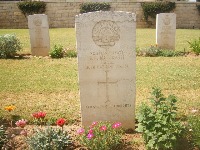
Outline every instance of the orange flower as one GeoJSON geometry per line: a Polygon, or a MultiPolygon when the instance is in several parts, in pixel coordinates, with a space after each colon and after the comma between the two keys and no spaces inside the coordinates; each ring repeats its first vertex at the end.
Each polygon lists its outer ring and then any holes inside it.
{"type": "Polygon", "coordinates": [[[6,106],[5,109],[6,110],[10,112],[14,110],[16,107],[13,105],[9,105],[11,106],[6,106]]]}

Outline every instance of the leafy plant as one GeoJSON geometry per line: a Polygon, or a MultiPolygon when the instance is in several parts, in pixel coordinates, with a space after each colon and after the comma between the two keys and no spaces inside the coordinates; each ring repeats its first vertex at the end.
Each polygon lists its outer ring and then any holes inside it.
{"type": "Polygon", "coordinates": [[[87,128],[86,129],[82,128],[77,131],[79,135],[79,139],[80,143],[88,148],[88,149],[93,150],[103,150],[116,149],[116,147],[120,145],[122,141],[122,134],[123,132],[121,128],[121,123],[116,123],[112,124],[108,122],[93,122],[91,126],[87,128]]]}
{"type": "Polygon", "coordinates": [[[45,12],[46,10],[46,3],[43,1],[24,1],[22,2],[18,2],[17,5],[18,7],[25,16],[35,14],[40,14],[45,12]]]}
{"type": "Polygon", "coordinates": [[[77,52],[74,50],[67,50],[65,54],[66,56],[67,57],[72,58],[77,57],[77,52]]]}
{"type": "Polygon", "coordinates": [[[3,125],[1,126],[0,127],[0,150],[4,145],[7,141],[8,141],[6,131],[3,125]]]}
{"type": "Polygon", "coordinates": [[[21,50],[22,49],[20,41],[15,35],[11,34],[6,34],[4,35],[0,35],[0,58],[10,58],[15,56],[16,52],[21,50]]]}
{"type": "Polygon", "coordinates": [[[100,2],[102,3],[98,2],[85,2],[87,3],[82,3],[80,6],[80,13],[84,13],[98,11],[102,10],[103,11],[108,11],[110,8],[110,4],[105,2],[100,2]]]}
{"type": "Polygon", "coordinates": [[[50,54],[51,58],[62,58],[64,55],[64,50],[62,45],[54,45],[53,49],[50,51],[50,54]]]}
{"type": "Polygon", "coordinates": [[[70,135],[69,137],[68,133],[60,129],[54,129],[51,127],[49,127],[45,129],[37,129],[35,130],[33,135],[27,138],[27,142],[29,145],[31,149],[38,150],[63,150],[68,147],[70,146],[71,142],[70,135]]]}
{"type": "Polygon", "coordinates": [[[199,12],[200,14],[200,5],[196,5],[199,12]]]}
{"type": "Polygon", "coordinates": [[[184,51],[176,51],[172,50],[162,49],[158,55],[164,57],[174,57],[179,56],[183,56],[187,53],[184,51]]]}
{"type": "Polygon", "coordinates": [[[194,146],[197,146],[200,150],[200,116],[198,113],[197,115],[195,114],[191,116],[190,116],[188,120],[189,128],[189,129],[192,134],[192,140],[194,144],[194,146]]]}
{"type": "Polygon", "coordinates": [[[155,46],[152,46],[152,44],[150,47],[143,49],[137,52],[137,55],[142,56],[151,57],[155,57],[160,55],[158,54],[162,51],[161,50],[159,47],[155,46]]]}
{"type": "Polygon", "coordinates": [[[158,150],[163,149],[161,150],[170,149],[175,149],[178,139],[181,135],[183,131],[183,127],[176,117],[177,113],[177,109],[176,104],[177,100],[175,96],[171,95],[169,95],[166,99],[161,92],[161,90],[157,88],[153,88],[152,94],[152,98],[150,98],[151,106],[147,106],[149,105],[143,103],[140,107],[137,116],[139,124],[138,125],[137,131],[142,132],[142,135],[144,139],[147,149],[154,149],[158,150]]]}
{"type": "Polygon", "coordinates": [[[167,12],[169,12],[176,8],[175,2],[169,2],[165,1],[167,2],[145,2],[141,4],[143,10],[144,16],[146,21],[148,21],[148,18],[149,16],[153,18],[156,18],[156,14],[167,12]]]}
{"type": "Polygon", "coordinates": [[[189,40],[188,42],[190,46],[190,47],[195,54],[198,55],[200,54],[200,36],[199,39],[196,39],[190,42],[189,40]]]}
{"type": "Polygon", "coordinates": [[[142,49],[143,50],[138,50],[136,51],[137,55],[138,56],[153,57],[161,56],[164,57],[172,57],[181,56],[185,55],[186,52],[177,51],[166,49],[162,49],[156,46],[151,45],[150,47],[142,49]]]}

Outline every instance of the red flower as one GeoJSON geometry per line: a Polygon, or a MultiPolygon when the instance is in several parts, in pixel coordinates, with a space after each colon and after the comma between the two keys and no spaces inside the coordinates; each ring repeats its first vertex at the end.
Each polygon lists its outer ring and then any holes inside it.
{"type": "Polygon", "coordinates": [[[65,123],[65,119],[61,118],[57,120],[56,123],[58,126],[63,127],[63,126],[65,123]]]}
{"type": "Polygon", "coordinates": [[[39,118],[38,113],[33,113],[32,115],[33,117],[38,119],[39,118]]]}
{"type": "Polygon", "coordinates": [[[45,112],[36,112],[32,114],[33,117],[37,119],[42,118],[43,118],[47,115],[46,114],[45,112]]]}
{"type": "Polygon", "coordinates": [[[90,128],[88,132],[90,133],[93,133],[93,130],[91,129],[90,128]]]}
{"type": "Polygon", "coordinates": [[[46,113],[44,112],[38,112],[39,119],[40,118],[44,118],[46,115],[46,113]]]}

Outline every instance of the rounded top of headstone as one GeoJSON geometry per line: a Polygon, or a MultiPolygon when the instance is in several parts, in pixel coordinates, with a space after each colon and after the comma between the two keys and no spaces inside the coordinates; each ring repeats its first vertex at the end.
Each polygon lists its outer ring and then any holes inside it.
{"type": "Polygon", "coordinates": [[[135,13],[120,11],[98,11],[94,12],[90,12],[77,15],[76,14],[75,20],[76,22],[80,22],[80,21],[82,22],[93,21],[97,22],[103,19],[104,20],[121,21],[119,22],[128,21],[136,21],[136,17],[135,13]]]}
{"type": "Polygon", "coordinates": [[[49,27],[48,23],[48,19],[47,15],[43,14],[35,14],[33,15],[29,15],[28,18],[28,26],[29,28],[40,27],[49,27]]]}

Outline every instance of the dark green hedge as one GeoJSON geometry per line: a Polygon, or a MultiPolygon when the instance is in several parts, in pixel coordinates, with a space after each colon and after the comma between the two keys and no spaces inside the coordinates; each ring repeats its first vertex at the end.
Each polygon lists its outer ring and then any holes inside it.
{"type": "Polygon", "coordinates": [[[197,5],[197,8],[200,14],[200,5],[197,5]]]}
{"type": "Polygon", "coordinates": [[[25,1],[23,2],[18,2],[17,5],[18,7],[25,16],[35,14],[41,14],[45,12],[46,8],[46,3],[42,1],[25,1]]]}
{"type": "Polygon", "coordinates": [[[85,2],[87,3],[82,3],[80,6],[80,13],[84,13],[98,11],[103,10],[101,11],[106,11],[110,10],[110,4],[105,2],[99,3],[101,2],[85,2]]]}
{"type": "Polygon", "coordinates": [[[153,18],[156,18],[156,14],[169,12],[176,8],[175,2],[145,2],[141,4],[143,10],[144,16],[146,21],[148,21],[148,18],[149,16],[153,18]]]}

